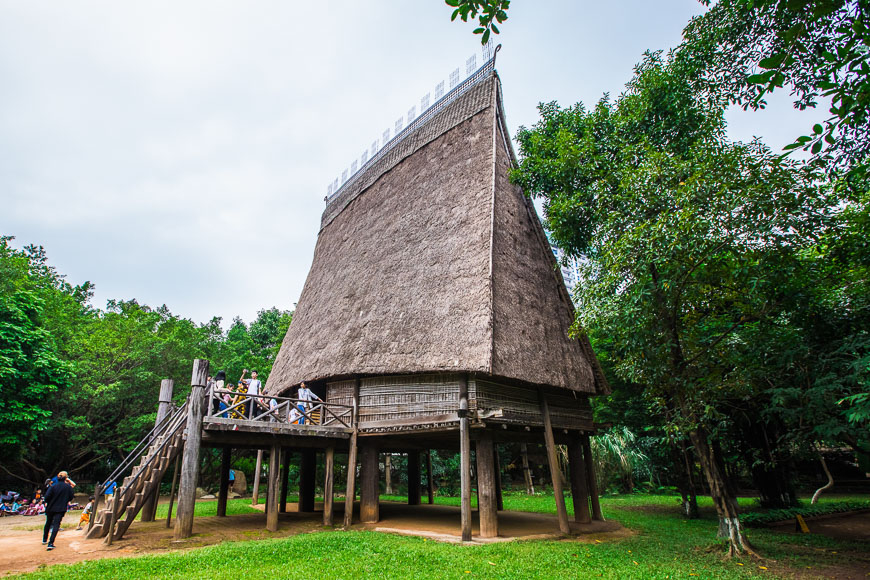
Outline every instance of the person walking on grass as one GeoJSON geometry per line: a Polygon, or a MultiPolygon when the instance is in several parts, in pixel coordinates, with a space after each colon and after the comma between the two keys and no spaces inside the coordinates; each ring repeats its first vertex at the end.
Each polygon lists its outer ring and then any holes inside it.
{"type": "Polygon", "coordinates": [[[61,471],[57,476],[57,482],[50,486],[45,494],[45,502],[46,506],[45,510],[46,522],[43,532],[43,545],[47,544],[47,552],[55,549],[54,542],[57,534],[60,528],[62,520],[67,511],[69,503],[74,498],[73,483],[69,479],[66,471],[61,471]]]}

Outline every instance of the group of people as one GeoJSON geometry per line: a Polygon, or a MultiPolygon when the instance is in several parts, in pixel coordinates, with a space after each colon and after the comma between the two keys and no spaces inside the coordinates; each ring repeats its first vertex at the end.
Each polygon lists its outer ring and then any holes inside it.
{"type": "MultiPolygon", "coordinates": [[[[281,403],[275,398],[262,396],[262,383],[258,378],[258,371],[250,371],[250,378],[246,378],[249,369],[244,369],[238,383],[227,382],[225,370],[218,371],[214,377],[209,376],[207,383],[209,395],[208,400],[212,402],[211,413],[223,418],[244,419],[250,420],[267,415],[272,422],[280,420],[278,409],[281,403]]],[[[291,406],[287,414],[287,421],[292,424],[305,424],[312,421],[311,411],[317,401],[323,401],[303,382],[298,388],[296,406],[291,406]]]]}

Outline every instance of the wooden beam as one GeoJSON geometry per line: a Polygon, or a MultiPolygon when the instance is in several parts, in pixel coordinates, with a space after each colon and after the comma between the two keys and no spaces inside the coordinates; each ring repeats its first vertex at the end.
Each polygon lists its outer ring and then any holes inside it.
{"type": "Polygon", "coordinates": [[[324,479],[324,501],[323,522],[325,526],[333,526],[334,520],[333,508],[334,500],[334,447],[327,447],[325,454],[324,479]]]}
{"type": "Polygon", "coordinates": [[[461,494],[461,535],[462,541],[471,541],[472,537],[471,520],[471,492],[470,469],[470,457],[471,453],[468,420],[469,407],[468,400],[468,376],[464,374],[460,382],[459,401],[460,445],[460,472],[461,494]]]}
{"type": "Polygon", "coordinates": [[[392,468],[391,453],[386,453],[384,459],[385,487],[385,494],[389,495],[393,495],[392,482],[392,468]]]}
{"type": "Polygon", "coordinates": [[[421,472],[420,451],[408,451],[408,468],[407,472],[408,484],[408,505],[420,505],[421,501],[421,472]]]}
{"type": "Polygon", "coordinates": [[[231,462],[231,447],[224,447],[221,452],[220,483],[217,506],[217,517],[226,517],[226,513],[229,488],[229,474],[231,462]]]}
{"type": "MultiPolygon", "coordinates": [[[[171,525],[171,521],[177,481],[179,471],[180,455],[176,455],[169,497],[169,504],[167,513],[166,526],[167,530],[171,525]]],[[[95,509],[92,513],[96,513],[95,509]]]]}
{"type": "Polygon", "coordinates": [[[583,451],[589,496],[592,510],[592,519],[598,521],[604,520],[601,510],[599,501],[594,461],[592,455],[590,440],[588,435],[584,435],[582,441],[583,451]]]}
{"type": "Polygon", "coordinates": [[[490,433],[484,433],[476,442],[478,506],[480,533],[481,538],[490,538],[498,536],[498,522],[496,492],[496,482],[494,458],[494,446],[490,433]]]}
{"type": "Polygon", "coordinates": [[[359,425],[359,399],[360,381],[357,377],[355,381],[353,395],[353,431],[351,437],[348,456],[347,478],[344,521],[344,530],[350,529],[352,523],[355,494],[355,486],[357,455],[359,425]]]}
{"type": "Polygon", "coordinates": [[[285,448],[282,451],[281,471],[279,476],[281,489],[280,493],[279,508],[279,513],[286,513],[287,509],[287,500],[289,484],[289,474],[290,454],[289,450],[285,448]]]}
{"type": "Polygon", "coordinates": [[[553,488],[556,504],[560,531],[565,534],[570,533],[570,529],[563,491],[560,472],[553,434],[549,408],[543,389],[539,388],[539,397],[541,412],[544,424],[544,433],[548,459],[553,488]]]}
{"type": "Polygon", "coordinates": [[[574,515],[575,522],[586,524],[591,522],[589,503],[589,499],[585,463],[583,457],[583,451],[582,444],[579,440],[568,444],[568,456],[574,515]]]}
{"type": "MultiPolygon", "coordinates": [[[[158,399],[157,415],[155,421],[155,427],[161,423],[172,411],[172,399],[174,387],[174,380],[170,379],[162,379],[158,399]]],[[[149,495],[146,499],[141,510],[141,522],[147,522],[154,521],[156,514],[156,510],[159,498],[160,485],[157,485],[153,493],[149,495]]]]}
{"type": "Polygon", "coordinates": [[[370,444],[362,444],[360,454],[361,463],[360,478],[360,522],[365,523],[375,523],[379,521],[379,460],[377,447],[370,444]]]}
{"type": "Polygon", "coordinates": [[[204,401],[204,392],[209,369],[209,360],[194,359],[192,375],[192,387],[187,410],[186,437],[184,448],[179,489],[179,500],[174,535],[176,539],[182,539],[190,537],[193,532],[193,523],[199,465],[204,401]]]}
{"type": "Polygon", "coordinates": [[[503,502],[501,469],[500,456],[497,443],[493,447],[495,482],[496,503],[498,512],[504,510],[503,502]]]}
{"type": "Polygon", "coordinates": [[[265,512],[266,510],[267,526],[268,530],[274,532],[278,530],[278,499],[279,492],[278,488],[281,457],[281,447],[277,445],[273,445],[270,450],[268,478],[265,512]]]}
{"type": "Polygon", "coordinates": [[[432,460],[431,449],[429,449],[426,456],[427,460],[427,480],[428,502],[430,505],[434,504],[434,478],[432,468],[432,460]]]}
{"type": "Polygon", "coordinates": [[[262,467],[263,451],[262,449],[258,449],[254,477],[252,499],[252,505],[258,505],[260,482],[260,476],[262,467]]]}
{"type": "Polygon", "coordinates": [[[309,513],[314,511],[315,503],[315,496],[317,457],[315,449],[305,449],[300,452],[301,457],[299,473],[299,512],[309,513]]]}

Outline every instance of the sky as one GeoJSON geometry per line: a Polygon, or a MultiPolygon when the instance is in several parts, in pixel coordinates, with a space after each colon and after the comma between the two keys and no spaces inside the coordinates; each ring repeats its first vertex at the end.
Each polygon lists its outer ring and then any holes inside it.
{"type": "MultiPolygon", "coordinates": [[[[93,304],[104,309],[108,299],[134,300],[204,323],[218,315],[226,326],[236,315],[249,322],[264,308],[294,309],[310,267],[328,185],[414,106],[452,71],[481,49],[471,23],[450,22],[451,9],[441,0],[320,1],[316,2],[191,0],[137,2],[0,0],[0,234],[16,236],[13,245],[44,245],[50,261],[74,285],[89,280],[97,286],[93,304]]],[[[496,41],[503,45],[496,66],[502,80],[509,131],[536,123],[538,102],[595,104],[605,93],[619,95],[645,50],[666,50],[679,44],[685,23],[704,10],[698,0],[622,0],[618,2],[514,0],[496,41]]],[[[729,112],[729,136],[744,141],[756,136],[780,149],[823,114],[794,112],[787,95],[779,95],[764,112],[729,112]]]]}

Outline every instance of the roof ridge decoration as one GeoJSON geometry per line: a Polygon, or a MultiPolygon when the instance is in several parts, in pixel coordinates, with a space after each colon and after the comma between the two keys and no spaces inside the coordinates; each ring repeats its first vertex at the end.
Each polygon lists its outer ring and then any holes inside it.
{"type": "MultiPolygon", "coordinates": [[[[367,159],[368,149],[362,154],[360,162],[354,161],[348,170],[343,170],[341,179],[337,178],[328,187],[328,195],[324,198],[326,205],[321,221],[321,229],[326,226],[358,195],[379,176],[403,159],[451,127],[447,127],[420,143],[405,148],[409,151],[398,151],[400,145],[407,145],[408,138],[480,83],[494,74],[496,56],[502,45],[493,46],[491,41],[483,47],[484,62],[478,69],[476,55],[469,57],[466,62],[467,77],[460,82],[460,68],[455,69],[450,76],[451,90],[443,95],[444,80],[436,85],[436,102],[429,107],[430,94],[428,92],[421,100],[421,114],[415,117],[416,107],[411,107],[408,113],[408,124],[402,129],[403,118],[396,120],[394,137],[389,140],[390,128],[385,129],[383,136],[384,142],[380,149],[367,159]]],[[[375,151],[378,142],[376,138],[370,150],[375,151]]]]}

